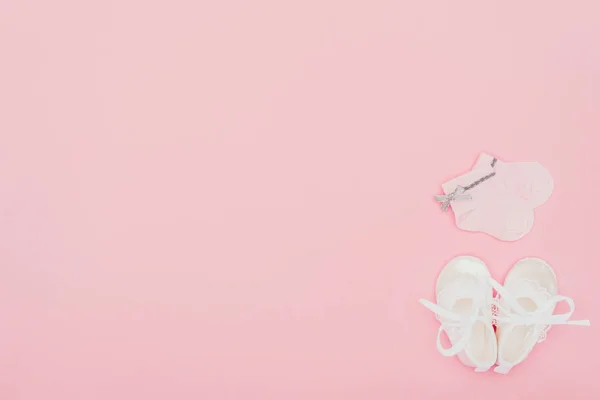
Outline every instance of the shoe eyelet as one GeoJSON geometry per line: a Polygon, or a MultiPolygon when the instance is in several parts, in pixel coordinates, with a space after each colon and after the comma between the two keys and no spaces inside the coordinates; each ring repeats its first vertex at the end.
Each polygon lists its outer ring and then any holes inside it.
{"type": "Polygon", "coordinates": [[[546,341],[547,334],[546,336],[546,332],[545,330],[543,331],[539,334],[537,342],[540,343],[544,341],[545,339],[546,341]]]}

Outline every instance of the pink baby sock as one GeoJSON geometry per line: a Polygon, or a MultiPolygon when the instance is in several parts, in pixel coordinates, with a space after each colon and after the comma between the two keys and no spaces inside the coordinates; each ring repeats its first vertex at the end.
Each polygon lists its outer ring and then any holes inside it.
{"type": "MultiPolygon", "coordinates": [[[[521,199],[533,208],[539,207],[548,200],[553,190],[553,179],[547,169],[537,162],[519,162],[509,163],[498,160],[495,163],[496,175],[493,180],[501,181],[506,188],[506,195],[521,199]]],[[[473,169],[484,168],[495,159],[488,154],[482,153],[476,163],[473,169]]]]}
{"type": "MultiPolygon", "coordinates": [[[[504,241],[512,241],[517,240],[529,232],[533,225],[533,210],[529,209],[520,201],[503,197],[505,190],[502,185],[491,185],[495,177],[493,175],[465,192],[470,198],[457,199],[451,202],[456,224],[460,229],[473,232],[483,232],[504,241]]],[[[474,170],[443,184],[444,193],[449,194],[453,193],[457,187],[467,188],[474,183],[488,176],[494,172],[492,166],[474,170]]]]}
{"type": "Polygon", "coordinates": [[[473,170],[442,185],[444,191],[454,212],[457,226],[462,230],[484,232],[504,241],[512,241],[517,240],[524,236],[532,229],[534,221],[534,208],[544,203],[549,197],[553,187],[551,176],[545,168],[538,163],[504,163],[486,154],[481,154],[473,170]]]}

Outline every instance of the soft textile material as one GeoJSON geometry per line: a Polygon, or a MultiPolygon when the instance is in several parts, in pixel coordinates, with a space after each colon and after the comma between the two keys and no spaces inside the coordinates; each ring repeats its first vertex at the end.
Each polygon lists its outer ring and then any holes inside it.
{"type": "Polygon", "coordinates": [[[498,349],[498,366],[493,370],[499,373],[506,374],[516,365],[524,361],[530,353],[535,345],[546,339],[546,334],[551,327],[557,325],[569,325],[590,326],[589,320],[571,320],[575,305],[571,298],[557,294],[558,283],[553,268],[543,260],[536,258],[526,258],[516,263],[509,272],[502,286],[495,284],[494,288],[499,296],[497,323],[498,349]],[[565,302],[569,308],[568,312],[560,314],[554,313],[556,307],[559,302],[565,302]]]}
{"type": "Polygon", "coordinates": [[[419,302],[436,314],[440,324],[437,337],[437,348],[443,356],[457,356],[462,363],[475,369],[476,372],[486,372],[497,360],[497,345],[493,327],[491,307],[493,296],[490,274],[485,263],[475,257],[467,256],[459,256],[450,261],[441,272],[437,279],[436,286],[436,304],[422,298],[419,302]],[[444,331],[452,344],[448,349],[443,347],[441,341],[441,335],[444,331]]]}
{"type": "Polygon", "coordinates": [[[483,232],[504,241],[514,241],[523,237],[532,229],[534,222],[534,208],[538,207],[547,201],[553,191],[553,181],[551,175],[539,162],[524,162],[508,163],[498,160],[484,153],[479,158],[475,165],[473,170],[442,185],[443,190],[446,195],[453,193],[458,186],[467,187],[473,183],[493,173],[495,175],[467,191],[471,200],[458,200],[451,202],[451,207],[454,213],[457,226],[461,229],[474,232],[483,232]]]}

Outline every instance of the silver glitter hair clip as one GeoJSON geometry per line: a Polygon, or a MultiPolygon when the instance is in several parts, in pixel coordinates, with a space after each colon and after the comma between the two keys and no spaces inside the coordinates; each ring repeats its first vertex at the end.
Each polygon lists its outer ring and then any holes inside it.
{"type": "MultiPolygon", "coordinates": [[[[435,198],[436,201],[441,203],[441,209],[445,212],[450,206],[452,202],[459,200],[471,200],[472,196],[466,192],[471,189],[486,181],[496,175],[495,171],[487,175],[486,175],[474,182],[465,187],[457,186],[453,192],[447,195],[436,195],[435,198]]],[[[491,163],[491,167],[494,168],[497,161],[495,157],[491,163]]]]}

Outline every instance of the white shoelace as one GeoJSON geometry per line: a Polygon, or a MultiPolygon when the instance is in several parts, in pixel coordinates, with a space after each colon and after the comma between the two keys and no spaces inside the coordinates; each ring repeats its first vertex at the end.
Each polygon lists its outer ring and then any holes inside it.
{"type": "Polygon", "coordinates": [[[468,316],[457,314],[442,307],[425,299],[420,299],[419,302],[436,314],[441,324],[437,336],[437,347],[440,353],[445,356],[453,356],[459,353],[465,349],[471,336],[473,327],[478,321],[485,322],[491,318],[479,315],[482,308],[475,308],[474,312],[468,316]],[[449,348],[444,348],[441,342],[441,333],[447,328],[459,328],[463,334],[460,339],[449,348]]]}
{"type": "MultiPolygon", "coordinates": [[[[437,339],[437,349],[442,355],[447,357],[456,355],[467,348],[474,327],[477,322],[491,323],[491,316],[485,314],[491,311],[485,301],[488,289],[491,295],[491,289],[489,281],[493,279],[487,277],[479,280],[476,291],[479,291],[473,297],[474,305],[472,314],[468,315],[461,315],[440,306],[425,299],[420,299],[419,302],[431,311],[435,313],[441,325],[438,330],[437,339]],[[458,341],[448,348],[444,348],[441,341],[442,332],[453,329],[458,328],[462,335],[458,341]]],[[[478,367],[475,371],[480,372],[487,371],[488,368],[478,367]]]]}
{"type": "Polygon", "coordinates": [[[501,298],[505,300],[511,309],[507,309],[498,303],[498,308],[507,316],[499,316],[495,318],[499,322],[509,323],[513,325],[541,325],[545,326],[560,325],[569,325],[590,326],[590,320],[570,320],[575,308],[574,300],[569,297],[558,295],[550,297],[543,305],[533,312],[526,311],[519,303],[516,297],[497,282],[492,280],[491,284],[501,298]],[[562,314],[547,315],[548,311],[554,308],[560,301],[565,301],[569,307],[569,311],[562,314]]]}
{"type": "MultiPolygon", "coordinates": [[[[590,320],[570,320],[575,308],[574,300],[566,296],[556,295],[552,296],[540,307],[536,310],[531,312],[525,310],[519,303],[516,297],[497,282],[493,281],[491,284],[501,298],[507,303],[510,308],[508,309],[504,307],[498,302],[497,307],[504,315],[495,317],[497,323],[506,323],[510,326],[543,326],[542,332],[545,339],[545,333],[552,325],[569,325],[590,326],[590,320]],[[549,311],[554,309],[558,303],[565,301],[569,307],[569,311],[565,313],[548,315],[549,311]]],[[[509,372],[513,365],[500,364],[493,371],[505,374],[509,372]]],[[[542,341],[543,339],[537,340],[542,341]]]]}

